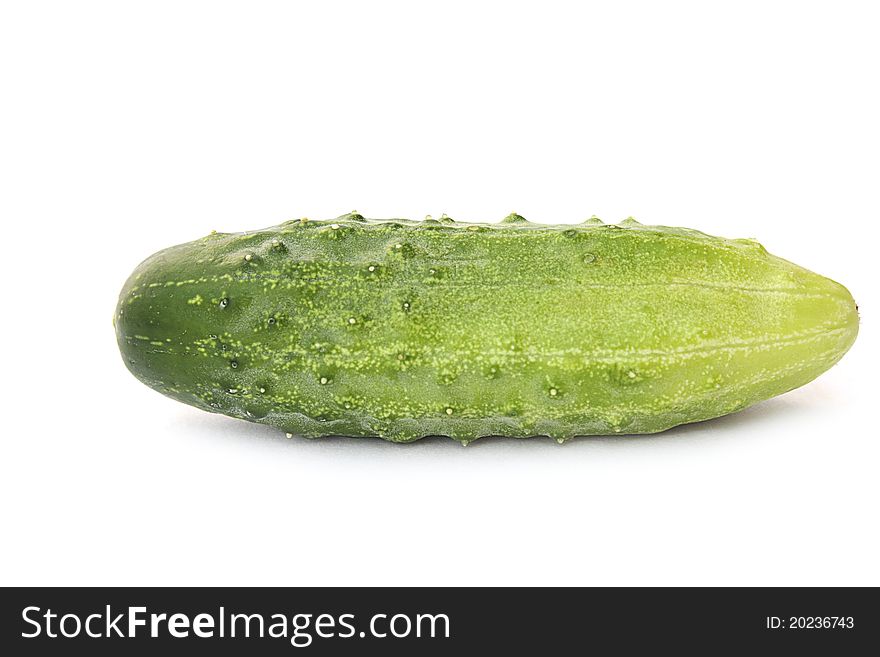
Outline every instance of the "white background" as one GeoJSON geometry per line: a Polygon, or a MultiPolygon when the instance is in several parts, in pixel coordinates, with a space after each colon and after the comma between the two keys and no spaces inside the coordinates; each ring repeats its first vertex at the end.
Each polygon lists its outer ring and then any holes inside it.
{"type": "Polygon", "coordinates": [[[444,2],[7,2],[0,9],[0,212],[2,220],[2,415],[0,584],[222,585],[471,584],[879,585],[878,497],[877,222],[880,217],[880,123],[878,18],[869,2],[595,3],[444,2]],[[548,440],[484,440],[467,447],[439,438],[410,446],[347,439],[287,440],[275,430],[193,410],[147,389],[125,371],[110,322],[118,292],[133,266],[153,251],[209,233],[260,228],[295,217],[329,218],[354,209],[373,217],[420,217],[445,212],[463,221],[497,220],[514,210],[538,222],[578,222],[594,213],[611,222],[632,215],[646,223],[682,225],[730,237],[758,237],[770,251],[845,283],[861,305],[862,331],[852,351],[830,372],[803,388],[733,416],[651,437],[581,439],[560,447],[548,440]]]}

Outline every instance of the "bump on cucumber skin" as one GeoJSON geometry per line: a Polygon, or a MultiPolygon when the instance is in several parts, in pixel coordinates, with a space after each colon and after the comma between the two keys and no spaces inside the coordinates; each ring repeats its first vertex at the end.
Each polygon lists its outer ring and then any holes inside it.
{"type": "Polygon", "coordinates": [[[854,342],[859,327],[855,302],[843,286],[767,253],[757,241],[716,238],[688,229],[641,225],[633,219],[609,226],[594,217],[580,225],[540,225],[513,214],[500,224],[470,224],[451,221],[368,220],[354,212],[329,221],[296,220],[255,232],[212,235],[161,251],[143,262],[124,285],[114,319],[119,346],[126,365],[137,378],[165,395],[203,409],[270,425],[301,436],[347,435],[410,442],[429,435],[445,435],[465,443],[483,436],[549,436],[562,442],[575,435],[655,433],[680,424],[724,415],[807,383],[837,362],[854,342]]]}

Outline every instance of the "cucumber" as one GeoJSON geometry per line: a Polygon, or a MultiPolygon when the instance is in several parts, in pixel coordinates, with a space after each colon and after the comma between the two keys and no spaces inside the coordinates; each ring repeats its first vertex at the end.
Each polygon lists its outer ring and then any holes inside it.
{"type": "Polygon", "coordinates": [[[278,427],[290,435],[378,437],[406,443],[430,435],[445,435],[465,443],[482,436],[549,436],[562,442],[576,435],[655,433],[677,425],[725,415],[807,383],[836,363],[854,342],[858,331],[858,308],[844,286],[769,254],[757,241],[718,238],[690,229],[642,225],[631,219],[609,226],[594,218],[580,225],[538,225],[512,214],[499,224],[466,224],[443,219],[376,221],[351,213],[330,221],[294,220],[269,229],[208,237],[161,251],[143,262],[124,285],[114,319],[118,343],[128,370],[152,389],[201,409],[278,427]]]}

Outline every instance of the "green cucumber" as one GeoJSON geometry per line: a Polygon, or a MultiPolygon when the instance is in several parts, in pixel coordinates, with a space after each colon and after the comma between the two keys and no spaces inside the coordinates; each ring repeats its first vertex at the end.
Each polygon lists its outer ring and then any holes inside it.
{"type": "Polygon", "coordinates": [[[612,226],[595,219],[576,225],[538,225],[513,214],[498,224],[465,224],[443,219],[374,221],[353,213],[328,221],[294,220],[269,229],[208,237],[161,251],[140,264],[123,287],[114,319],[119,347],[128,369],[149,387],[198,408],[272,426],[302,436],[346,435],[408,442],[430,435],[446,435],[465,443],[482,436],[550,436],[561,442],[575,435],[654,433],[677,425],[725,415],[807,383],[836,363],[854,342],[858,331],[858,308],[844,286],[769,254],[755,241],[717,238],[689,229],[642,225],[631,219],[612,226]]]}

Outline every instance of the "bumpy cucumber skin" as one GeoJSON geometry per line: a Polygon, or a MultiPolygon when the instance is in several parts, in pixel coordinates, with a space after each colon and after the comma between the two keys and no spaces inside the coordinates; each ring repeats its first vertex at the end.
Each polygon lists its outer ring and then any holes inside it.
{"type": "Polygon", "coordinates": [[[577,435],[655,433],[677,425],[725,415],[807,383],[836,363],[854,342],[859,328],[856,304],[844,286],[769,254],[757,241],[718,238],[688,229],[641,225],[632,219],[611,226],[594,219],[579,225],[535,225],[514,214],[499,224],[463,224],[448,219],[372,221],[351,213],[330,221],[294,220],[269,229],[237,234],[218,234],[161,251],[140,264],[123,287],[115,316],[118,344],[130,372],[157,391],[198,408],[272,426],[302,436],[346,435],[409,442],[430,435],[445,435],[466,443],[481,436],[550,436],[561,442],[577,435]]]}

